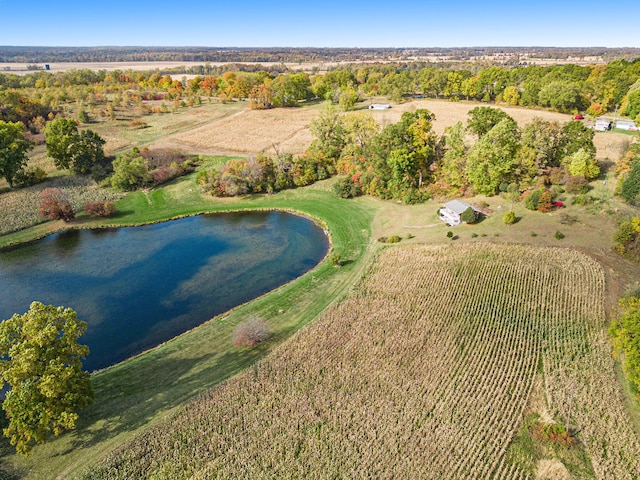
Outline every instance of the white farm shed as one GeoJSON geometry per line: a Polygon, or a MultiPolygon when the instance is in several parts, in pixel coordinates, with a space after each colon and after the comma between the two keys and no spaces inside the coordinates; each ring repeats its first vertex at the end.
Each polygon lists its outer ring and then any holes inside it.
{"type": "Polygon", "coordinates": [[[634,121],[626,120],[618,120],[616,123],[616,127],[617,129],[628,130],[637,130],[637,128],[634,121]]]}
{"type": "Polygon", "coordinates": [[[596,124],[595,122],[594,130],[599,131],[606,131],[610,130],[612,126],[612,122],[604,117],[600,117],[596,119],[596,124]]]}
{"type": "Polygon", "coordinates": [[[439,211],[439,218],[447,224],[451,226],[458,225],[462,223],[460,216],[463,212],[469,208],[473,208],[468,204],[458,200],[453,200],[444,204],[442,208],[439,211]]]}

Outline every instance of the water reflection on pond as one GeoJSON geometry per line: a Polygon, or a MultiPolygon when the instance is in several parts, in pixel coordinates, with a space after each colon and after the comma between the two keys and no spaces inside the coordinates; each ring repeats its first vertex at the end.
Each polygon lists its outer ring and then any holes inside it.
{"type": "Polygon", "coordinates": [[[327,251],[328,241],[321,228],[306,218],[280,212],[243,212],[200,216],[140,227],[69,231],[53,235],[33,243],[0,252],[0,319],[10,318],[13,314],[26,312],[33,301],[73,308],[88,325],[87,333],[80,340],[90,347],[91,353],[84,363],[86,370],[103,368],[158,344],[194,327],[213,316],[256,297],[289,281],[314,267],[327,251]]]}

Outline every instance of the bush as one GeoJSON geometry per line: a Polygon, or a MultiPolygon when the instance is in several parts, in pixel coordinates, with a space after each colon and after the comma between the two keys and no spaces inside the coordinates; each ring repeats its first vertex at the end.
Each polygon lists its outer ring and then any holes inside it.
{"type": "Polygon", "coordinates": [[[30,170],[19,170],[14,177],[14,184],[20,186],[25,187],[34,185],[42,182],[46,179],[47,175],[45,171],[39,167],[35,167],[34,169],[30,170]]]}
{"type": "Polygon", "coordinates": [[[55,220],[62,219],[66,222],[75,219],[75,214],[71,205],[65,193],[60,188],[45,188],[40,195],[40,200],[39,213],[41,217],[55,220]]]}
{"type": "Polygon", "coordinates": [[[577,222],[577,217],[569,215],[569,214],[563,212],[561,213],[560,213],[558,217],[561,224],[571,225],[577,222]]]}
{"type": "Polygon", "coordinates": [[[109,201],[94,201],[92,202],[88,202],[85,206],[85,211],[88,215],[100,217],[106,217],[112,215],[116,210],[114,203],[109,201]]]}
{"type": "Polygon", "coordinates": [[[560,240],[566,237],[565,236],[562,232],[558,231],[556,231],[554,235],[555,238],[559,240],[560,240]]]}
{"type": "Polygon", "coordinates": [[[551,195],[548,190],[544,190],[546,191],[542,192],[538,200],[537,210],[544,213],[550,212],[553,207],[551,195]]]}
{"type": "Polygon", "coordinates": [[[338,180],[334,183],[333,188],[334,193],[342,198],[351,198],[362,195],[362,191],[359,184],[352,182],[349,177],[345,177],[338,180]]]}
{"type": "Polygon", "coordinates": [[[380,237],[378,238],[378,242],[383,243],[398,243],[402,240],[400,236],[396,235],[391,235],[393,236],[385,237],[387,236],[380,237]]]}
{"type": "Polygon", "coordinates": [[[257,345],[265,341],[269,336],[268,327],[264,319],[257,317],[255,317],[241,323],[234,329],[233,336],[233,345],[236,347],[249,347],[257,345]]]}
{"type": "Polygon", "coordinates": [[[340,266],[342,265],[341,258],[341,254],[338,252],[333,252],[329,255],[329,259],[331,263],[335,266],[340,266]]]}
{"type": "Polygon", "coordinates": [[[534,190],[527,195],[524,199],[524,204],[526,208],[530,210],[534,210],[534,211],[538,209],[538,205],[542,191],[538,190],[534,190]]]}
{"type": "Polygon", "coordinates": [[[573,175],[568,178],[566,182],[565,187],[566,192],[573,194],[584,194],[588,192],[589,188],[589,183],[583,175],[573,175]]]}
{"type": "Polygon", "coordinates": [[[461,221],[466,222],[464,223],[471,224],[476,223],[477,219],[477,215],[475,210],[471,207],[468,207],[460,216],[461,221]]]}
{"type": "Polygon", "coordinates": [[[516,216],[514,212],[512,211],[508,211],[503,217],[503,222],[507,225],[511,225],[515,223],[516,221],[516,216]]]}
{"type": "Polygon", "coordinates": [[[640,262],[640,218],[634,216],[632,219],[622,222],[615,233],[613,239],[613,248],[617,253],[636,262],[640,262]]]}
{"type": "Polygon", "coordinates": [[[577,205],[585,206],[587,205],[591,205],[595,202],[595,198],[589,195],[583,194],[582,194],[575,196],[572,200],[572,204],[577,205]]]}

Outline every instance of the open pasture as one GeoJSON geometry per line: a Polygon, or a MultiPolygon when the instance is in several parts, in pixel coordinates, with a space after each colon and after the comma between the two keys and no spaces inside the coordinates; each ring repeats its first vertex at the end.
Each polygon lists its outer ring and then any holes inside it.
{"type": "Polygon", "coordinates": [[[624,408],[607,340],[604,306],[605,274],[594,260],[574,250],[486,244],[476,245],[395,247],[380,250],[363,279],[345,300],[330,307],[317,322],[296,334],[270,356],[240,376],[234,377],[185,407],[183,411],[114,451],[101,465],[85,473],[84,479],[165,478],[469,478],[532,479],[551,465],[568,478],[630,479],[640,476],[640,447],[624,408]],[[584,455],[583,463],[565,465],[557,458],[538,458],[526,452],[515,451],[512,443],[527,414],[537,413],[548,422],[566,423],[584,455]]]}

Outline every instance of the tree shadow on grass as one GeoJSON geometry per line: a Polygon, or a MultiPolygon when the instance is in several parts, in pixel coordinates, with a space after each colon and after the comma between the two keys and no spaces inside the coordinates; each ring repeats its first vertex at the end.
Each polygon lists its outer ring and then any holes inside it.
{"type": "Polygon", "coordinates": [[[56,454],[56,456],[64,455],[78,449],[86,449],[126,432],[136,430],[147,425],[161,413],[181,404],[234,375],[266,354],[269,345],[229,350],[220,354],[212,353],[189,359],[153,358],[141,357],[129,367],[127,363],[114,367],[122,371],[95,380],[96,397],[93,405],[81,412],[76,431],[66,434],[74,436],[67,449],[56,454]]]}

